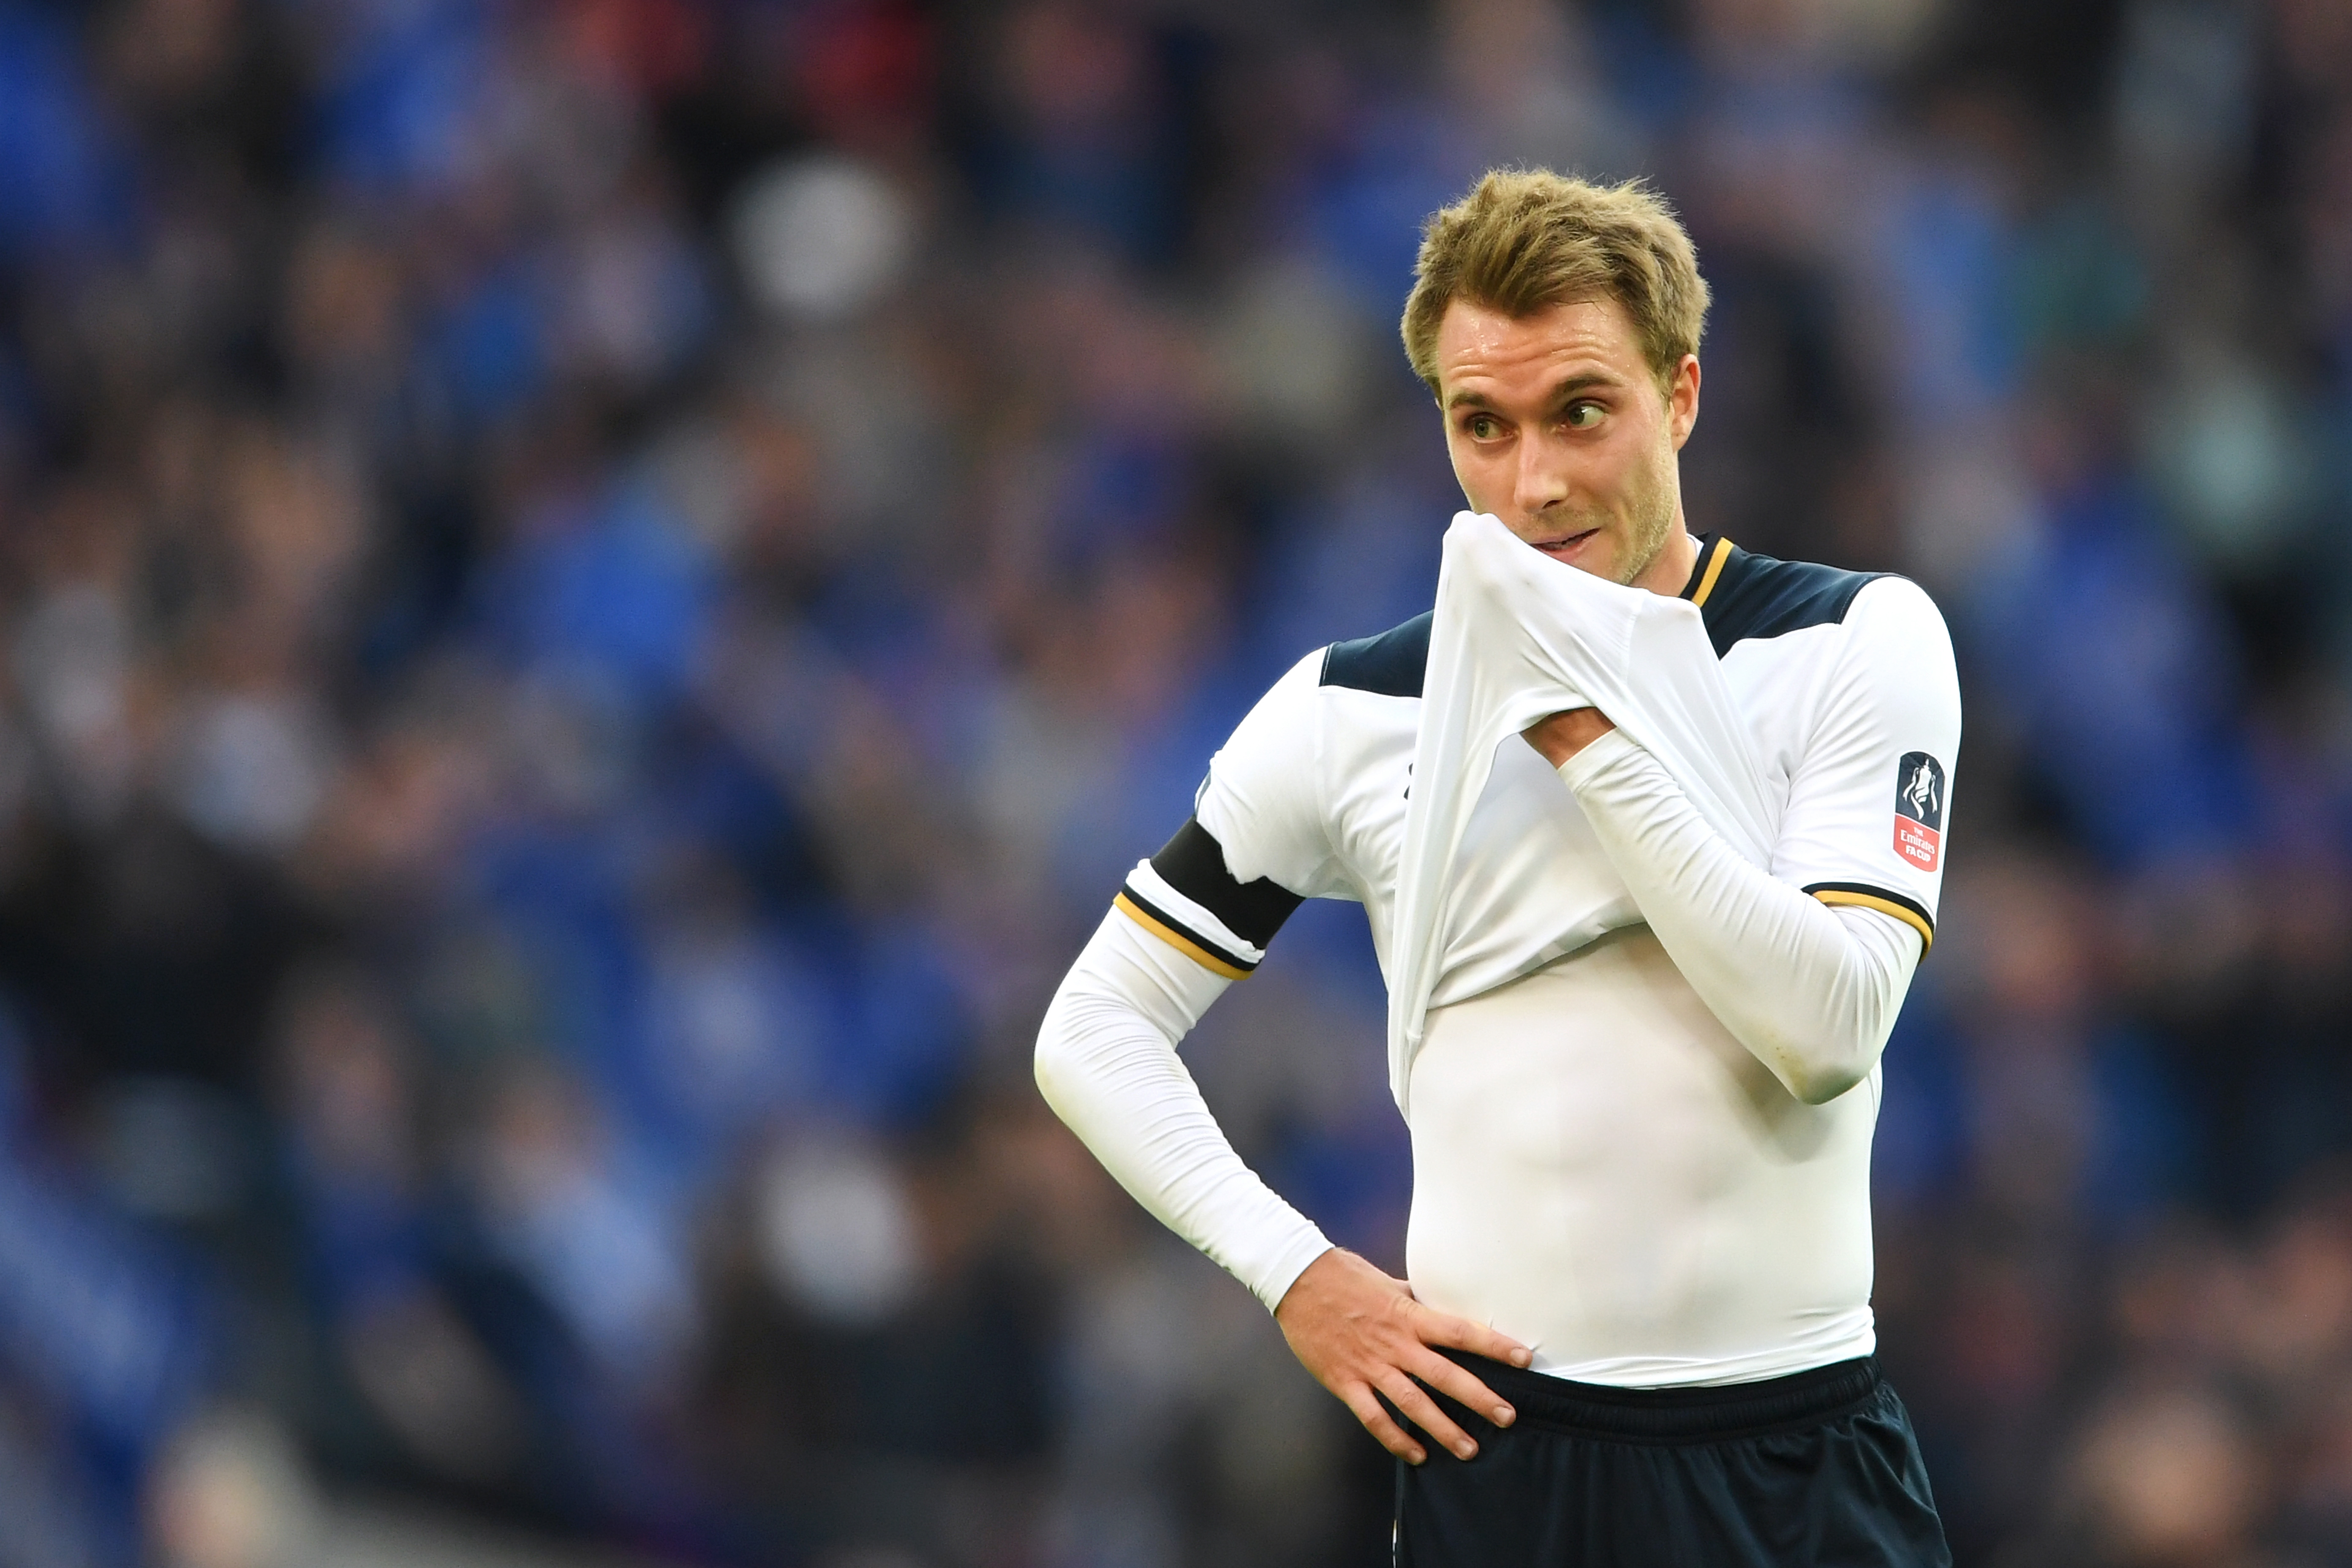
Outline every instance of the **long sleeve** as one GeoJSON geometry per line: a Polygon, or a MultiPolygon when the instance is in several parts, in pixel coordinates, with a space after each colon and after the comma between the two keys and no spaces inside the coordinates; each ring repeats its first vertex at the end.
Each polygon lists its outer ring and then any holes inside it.
{"type": "Polygon", "coordinates": [[[1071,968],[1045,1014],[1035,1053],[1036,1079],[1046,1100],[1126,1190],[1153,1215],[1240,1279],[1272,1311],[1300,1273],[1332,1245],[1313,1223],[1270,1190],[1232,1148],[1176,1051],[1176,1045],[1230,983],[1116,910],[1107,917],[1071,968]]]}
{"type": "Polygon", "coordinates": [[[1622,727],[1587,747],[1559,770],[1640,910],[1686,978],[1725,1025],[1801,1100],[1832,1099],[1868,1074],[1891,1030],[1916,966],[1931,942],[1942,877],[1942,837],[1960,732],[1960,701],[1948,635],[1931,600],[1915,584],[1886,577],[1857,594],[1838,628],[1840,654],[1824,673],[1817,716],[1791,770],[1767,872],[1717,830],[1689,796],[1688,781],[1622,727]]]}
{"type": "Polygon", "coordinates": [[[1651,927],[1683,975],[1727,1027],[1799,1099],[1813,1104],[1833,1100],[1866,1077],[1885,1046],[1926,943],[1912,924],[1872,908],[1829,905],[1752,865],[1710,826],[1663,764],[1620,731],[1611,731],[1571,758],[1559,770],[1651,927]]]}

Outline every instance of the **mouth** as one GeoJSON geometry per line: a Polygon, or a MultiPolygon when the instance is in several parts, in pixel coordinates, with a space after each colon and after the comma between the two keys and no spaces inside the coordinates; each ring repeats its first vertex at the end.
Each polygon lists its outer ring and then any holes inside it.
{"type": "Polygon", "coordinates": [[[1533,547],[1557,560],[1573,563],[1589,544],[1601,531],[1596,527],[1549,540],[1529,541],[1533,547]]]}

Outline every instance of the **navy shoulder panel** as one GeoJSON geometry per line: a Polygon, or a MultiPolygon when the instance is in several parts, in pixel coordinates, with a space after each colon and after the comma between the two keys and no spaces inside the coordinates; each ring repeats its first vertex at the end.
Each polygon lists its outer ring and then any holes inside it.
{"type": "Polygon", "coordinates": [[[1331,644],[1326,652],[1319,684],[1358,689],[1388,696],[1420,698],[1423,694],[1433,611],[1426,612],[1381,635],[1331,644]]]}
{"type": "Polygon", "coordinates": [[[1861,589],[1886,574],[1857,573],[1813,563],[1786,562],[1734,548],[1701,607],[1712,645],[1720,658],[1738,641],[1780,636],[1817,625],[1840,623],[1861,589]]]}

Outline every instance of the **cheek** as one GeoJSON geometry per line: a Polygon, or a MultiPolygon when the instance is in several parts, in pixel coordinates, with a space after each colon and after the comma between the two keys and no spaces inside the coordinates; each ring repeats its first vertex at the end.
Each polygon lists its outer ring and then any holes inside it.
{"type": "Polygon", "coordinates": [[[1638,465],[1631,460],[1635,448],[1621,436],[1588,445],[1578,453],[1573,471],[1583,486],[1596,498],[1618,497],[1639,485],[1638,465]]]}
{"type": "Polygon", "coordinates": [[[1649,461],[1650,489],[1662,493],[1670,492],[1676,487],[1678,473],[1678,447],[1670,437],[1659,441],[1652,447],[1649,461]]]}
{"type": "MultiPolygon", "coordinates": [[[[1636,500],[1646,497],[1656,489],[1662,466],[1655,431],[1642,432],[1628,430],[1618,432],[1619,438],[1607,443],[1604,451],[1596,455],[1595,473],[1606,476],[1604,481],[1611,491],[1636,500]]],[[[1664,462],[1672,463],[1671,448],[1663,451],[1664,462]]]]}
{"type": "Polygon", "coordinates": [[[1447,443],[1449,458],[1457,481],[1474,511],[1495,512],[1489,493],[1493,489],[1490,476],[1495,466],[1491,459],[1483,458],[1480,450],[1475,444],[1449,433],[1447,443]]]}

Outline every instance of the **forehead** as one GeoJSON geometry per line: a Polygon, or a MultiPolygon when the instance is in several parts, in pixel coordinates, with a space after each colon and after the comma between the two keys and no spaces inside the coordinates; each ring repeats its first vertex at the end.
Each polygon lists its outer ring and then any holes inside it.
{"type": "Polygon", "coordinates": [[[1435,340],[1440,382],[1512,380],[1528,376],[1546,379],[1572,363],[1583,371],[1604,371],[1630,379],[1643,374],[1644,359],[1632,321],[1619,301],[1607,298],[1555,304],[1527,316],[1514,317],[1489,307],[1459,298],[1448,304],[1435,340]]]}

